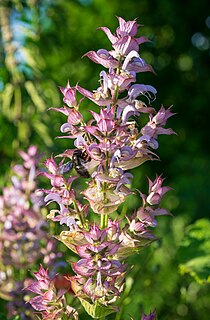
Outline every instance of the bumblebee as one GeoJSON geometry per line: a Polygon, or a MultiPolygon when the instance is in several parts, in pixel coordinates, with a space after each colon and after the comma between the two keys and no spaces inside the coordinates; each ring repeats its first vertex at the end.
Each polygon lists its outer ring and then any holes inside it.
{"type": "Polygon", "coordinates": [[[88,178],[90,177],[90,175],[86,167],[87,163],[88,163],[92,160],[91,159],[87,153],[86,151],[83,151],[79,149],[76,149],[73,154],[72,160],[73,166],[78,174],[83,177],[88,178]]]}
{"type": "Polygon", "coordinates": [[[87,153],[86,151],[83,151],[79,149],[75,149],[73,153],[72,160],[64,164],[58,169],[58,173],[61,174],[62,174],[66,173],[70,171],[74,168],[78,174],[82,177],[89,178],[90,176],[90,175],[86,167],[87,163],[88,163],[92,160],[91,159],[87,153]]]}

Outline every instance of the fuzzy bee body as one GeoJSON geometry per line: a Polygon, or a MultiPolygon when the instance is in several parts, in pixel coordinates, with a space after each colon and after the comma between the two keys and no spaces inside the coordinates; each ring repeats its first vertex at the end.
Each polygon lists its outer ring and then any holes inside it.
{"type": "Polygon", "coordinates": [[[59,174],[63,174],[68,172],[72,170],[74,168],[79,175],[83,177],[88,178],[90,177],[90,175],[86,167],[85,166],[87,163],[91,161],[91,159],[86,152],[79,149],[75,149],[72,158],[72,160],[62,165],[59,169],[59,174]]]}
{"type": "Polygon", "coordinates": [[[79,175],[83,177],[89,178],[90,176],[90,175],[86,167],[85,166],[87,163],[91,161],[91,159],[86,152],[83,151],[79,149],[76,149],[73,154],[72,160],[73,164],[73,166],[79,175]]]}

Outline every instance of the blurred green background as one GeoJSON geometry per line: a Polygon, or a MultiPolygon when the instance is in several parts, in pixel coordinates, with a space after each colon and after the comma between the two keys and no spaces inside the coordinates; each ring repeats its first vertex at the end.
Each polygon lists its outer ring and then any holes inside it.
{"type": "MultiPolygon", "coordinates": [[[[132,186],[146,192],[147,186],[146,174],[153,179],[156,173],[161,174],[167,178],[165,183],[175,189],[166,196],[164,204],[173,213],[173,217],[164,217],[159,219],[159,227],[156,233],[160,240],[129,262],[135,266],[127,282],[126,291],[122,300],[122,319],[129,319],[129,315],[136,320],[140,319],[140,311],[148,312],[156,307],[159,320],[198,319],[209,320],[210,308],[209,300],[210,296],[210,229],[209,225],[210,201],[209,129],[210,110],[208,106],[210,95],[209,59],[210,55],[210,22],[209,1],[205,0],[178,1],[174,0],[54,0],[0,0],[0,22],[1,26],[0,53],[0,184],[1,188],[8,178],[7,173],[12,162],[18,160],[17,149],[25,149],[31,144],[37,144],[40,150],[47,157],[52,153],[56,154],[73,145],[69,139],[54,139],[60,135],[59,129],[66,117],[47,108],[62,106],[61,94],[57,85],[65,86],[69,79],[73,87],[78,81],[81,86],[92,90],[97,88],[99,73],[102,68],[85,58],[81,59],[82,55],[90,50],[106,49],[111,50],[110,44],[104,33],[96,29],[101,26],[107,26],[114,32],[117,26],[116,16],[120,16],[127,20],[138,18],[138,22],[144,25],[139,34],[147,36],[152,42],[140,46],[141,57],[154,67],[157,74],[138,74],[138,82],[155,86],[158,92],[154,106],[158,110],[162,103],[166,108],[173,104],[173,112],[178,113],[167,123],[178,135],[161,137],[158,151],[161,161],[147,163],[133,171],[135,178],[132,186]]],[[[87,110],[97,107],[86,101],[84,113],[88,115],[87,110]]],[[[135,204],[128,200],[127,204],[132,210],[135,204]]],[[[89,319],[83,313],[80,319],[89,319]]],[[[114,319],[121,319],[118,314],[114,319]]]]}

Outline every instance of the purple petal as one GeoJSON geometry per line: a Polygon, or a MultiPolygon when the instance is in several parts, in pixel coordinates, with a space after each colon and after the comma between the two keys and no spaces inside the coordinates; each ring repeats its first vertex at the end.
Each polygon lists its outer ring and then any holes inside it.
{"type": "Polygon", "coordinates": [[[154,87],[150,85],[139,84],[135,84],[133,85],[132,85],[128,91],[129,98],[131,101],[135,99],[140,95],[145,93],[146,92],[150,92],[154,94],[154,96],[157,92],[157,91],[154,87]]]}
{"type": "Polygon", "coordinates": [[[138,73],[139,72],[151,72],[155,74],[155,72],[153,68],[151,67],[153,66],[148,65],[144,63],[144,65],[143,62],[144,62],[143,59],[139,58],[135,58],[128,64],[127,69],[128,71],[132,70],[138,73]]]}
{"type": "Polygon", "coordinates": [[[153,312],[148,315],[142,314],[141,320],[156,320],[156,312],[155,311],[153,312]]]}
{"type": "Polygon", "coordinates": [[[167,209],[163,208],[158,208],[153,211],[155,215],[159,216],[162,215],[171,215],[171,214],[167,209]]]}
{"type": "Polygon", "coordinates": [[[47,110],[52,110],[63,113],[64,114],[67,116],[68,116],[69,112],[67,108],[68,107],[64,107],[62,108],[50,108],[47,110]]]}
{"type": "Polygon", "coordinates": [[[137,43],[140,45],[143,43],[148,42],[152,42],[146,37],[142,36],[138,38],[136,38],[137,43]]]}
{"type": "Polygon", "coordinates": [[[116,68],[119,64],[119,62],[117,60],[113,59],[111,55],[109,54],[107,50],[106,50],[101,49],[96,52],[95,51],[91,51],[87,52],[84,56],[86,56],[93,61],[98,64],[100,64],[104,66],[106,68],[111,68],[109,67],[116,68]]]}
{"type": "Polygon", "coordinates": [[[83,276],[90,277],[90,276],[95,274],[96,272],[96,270],[90,268],[89,264],[89,260],[85,259],[80,259],[78,262],[70,264],[72,265],[72,267],[73,271],[77,274],[83,276]]]}
{"type": "MultiPolygon", "coordinates": [[[[41,280],[40,282],[36,281],[37,282],[33,282],[27,287],[27,291],[28,290],[34,293],[38,294],[42,294],[41,288],[40,285],[41,280]]],[[[48,287],[49,286],[46,286],[46,291],[48,287]]]]}
{"type": "Polygon", "coordinates": [[[51,193],[47,195],[44,199],[45,202],[48,202],[48,204],[55,201],[55,202],[60,203],[62,202],[62,198],[57,194],[55,193],[51,193]]]}
{"type": "Polygon", "coordinates": [[[46,304],[43,304],[43,300],[42,296],[37,296],[29,300],[29,302],[35,310],[39,311],[43,311],[47,309],[47,308],[46,304]]]}
{"type": "Polygon", "coordinates": [[[73,126],[72,125],[68,123],[64,123],[60,128],[60,130],[62,133],[71,132],[73,128],[73,126]]]}
{"type": "Polygon", "coordinates": [[[108,106],[106,105],[111,104],[112,100],[110,99],[101,99],[103,98],[96,99],[93,93],[79,86],[76,87],[79,92],[87,98],[94,102],[96,104],[100,106],[108,106]]]}
{"type": "Polygon", "coordinates": [[[45,163],[44,163],[47,168],[50,172],[50,173],[55,174],[56,174],[57,170],[57,165],[53,158],[50,158],[46,160],[45,163]]]}
{"type": "Polygon", "coordinates": [[[129,117],[134,116],[139,116],[140,114],[132,105],[128,105],[123,111],[122,116],[122,122],[123,124],[127,123],[129,117]]]}
{"type": "Polygon", "coordinates": [[[87,244],[85,245],[76,246],[76,249],[79,256],[83,258],[91,258],[92,253],[87,249],[88,244],[87,246],[87,244]]]}
{"type": "Polygon", "coordinates": [[[109,29],[106,27],[99,27],[98,29],[103,31],[104,33],[105,31],[105,35],[106,34],[108,38],[111,42],[113,44],[119,39],[111,33],[110,29],[109,29]]]}
{"type": "Polygon", "coordinates": [[[126,35],[129,35],[134,37],[137,33],[138,29],[138,25],[136,21],[137,20],[127,21],[126,21],[122,18],[121,17],[117,17],[119,22],[119,26],[116,31],[117,35],[122,37],[126,35]]]}
{"type": "Polygon", "coordinates": [[[133,50],[138,52],[139,48],[139,46],[136,40],[133,38],[129,36],[124,36],[124,37],[119,39],[116,43],[113,44],[113,48],[119,53],[123,55],[125,55],[129,54],[130,51],[134,51],[133,50]]]}
{"type": "Polygon", "coordinates": [[[129,53],[125,59],[123,64],[122,66],[122,70],[126,70],[128,65],[131,60],[135,57],[140,59],[139,55],[137,51],[132,50],[130,53],[129,51],[129,53]]]}

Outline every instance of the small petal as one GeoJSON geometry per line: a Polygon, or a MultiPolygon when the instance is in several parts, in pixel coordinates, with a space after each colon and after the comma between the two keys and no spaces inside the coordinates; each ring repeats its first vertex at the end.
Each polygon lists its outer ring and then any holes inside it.
{"type": "Polygon", "coordinates": [[[71,264],[72,266],[73,271],[77,274],[82,276],[89,277],[92,275],[94,275],[96,272],[91,264],[91,260],[85,259],[80,259],[79,261],[71,264]]]}
{"type": "Polygon", "coordinates": [[[108,51],[104,49],[101,49],[96,52],[95,51],[91,51],[87,52],[84,56],[86,56],[90,59],[96,63],[103,65],[106,68],[114,68],[118,67],[119,63],[117,60],[113,59],[113,58],[109,53],[108,51]]]}
{"type": "Polygon", "coordinates": [[[57,170],[57,165],[53,158],[51,156],[51,158],[46,160],[44,164],[45,164],[45,165],[48,169],[50,173],[55,174],[56,174],[57,170]]]}
{"type": "Polygon", "coordinates": [[[105,31],[105,35],[106,34],[108,38],[111,42],[113,45],[118,39],[119,38],[115,36],[111,33],[110,29],[109,29],[106,27],[99,27],[98,29],[103,31],[104,33],[105,31]]]}
{"type": "Polygon", "coordinates": [[[40,311],[46,310],[46,306],[43,302],[42,296],[37,296],[31,299],[30,300],[29,302],[35,310],[40,311]]]}
{"type": "Polygon", "coordinates": [[[137,33],[138,29],[138,25],[136,21],[137,20],[127,21],[126,21],[122,18],[121,17],[117,17],[119,22],[119,26],[116,31],[117,35],[122,37],[126,35],[129,35],[134,37],[137,33]]]}
{"type": "Polygon", "coordinates": [[[154,312],[156,311],[152,312],[148,315],[142,314],[141,320],[156,320],[156,312],[154,312]]]}
{"type": "Polygon", "coordinates": [[[116,52],[123,56],[129,54],[130,51],[137,51],[138,53],[139,47],[139,46],[137,42],[133,37],[129,36],[124,36],[124,37],[119,39],[118,41],[113,44],[113,48],[117,51],[116,52]]]}
{"type": "Polygon", "coordinates": [[[130,105],[129,105],[126,107],[125,108],[122,113],[122,122],[123,124],[127,123],[127,122],[129,118],[129,117],[134,116],[139,116],[140,114],[136,109],[134,106],[130,105]]]}
{"type": "Polygon", "coordinates": [[[154,87],[150,85],[139,84],[135,84],[133,85],[129,88],[128,93],[129,98],[131,101],[135,99],[140,95],[144,95],[146,92],[150,92],[155,96],[157,92],[157,91],[154,87]]]}
{"type": "Polygon", "coordinates": [[[87,98],[94,102],[96,104],[100,106],[108,106],[106,105],[111,104],[112,100],[110,99],[106,99],[98,98],[91,92],[79,86],[76,87],[79,92],[87,98]]]}

